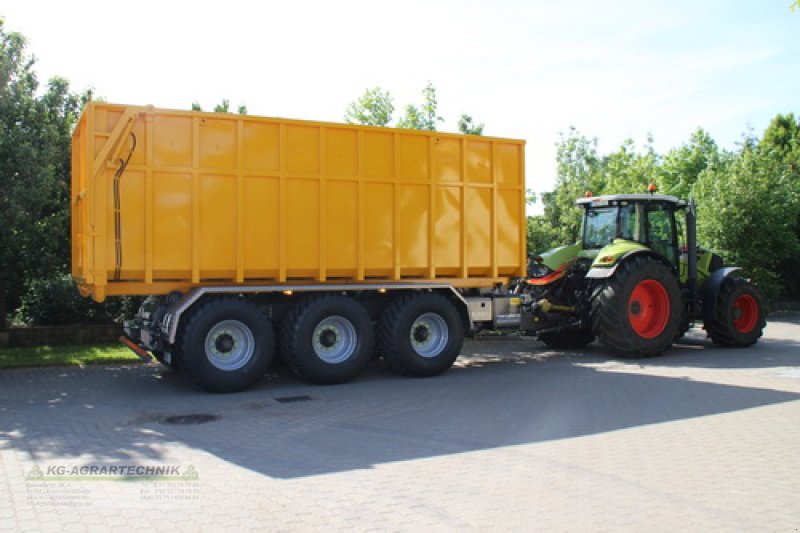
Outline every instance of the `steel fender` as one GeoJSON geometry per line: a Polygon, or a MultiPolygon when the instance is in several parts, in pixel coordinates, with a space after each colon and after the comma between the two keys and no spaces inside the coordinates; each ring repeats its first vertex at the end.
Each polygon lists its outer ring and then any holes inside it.
{"type": "Polygon", "coordinates": [[[621,256],[613,266],[609,267],[594,267],[589,270],[585,277],[591,279],[606,279],[612,277],[621,263],[629,258],[636,255],[643,254],[653,257],[663,262],[674,270],[674,266],[670,263],[666,261],[659,255],[646,248],[632,250],[621,256]]]}
{"type": "Polygon", "coordinates": [[[612,276],[615,272],[621,261],[618,261],[615,265],[611,267],[601,268],[591,268],[588,272],[585,277],[589,279],[606,279],[612,276]]]}
{"type": "Polygon", "coordinates": [[[706,280],[701,289],[701,296],[703,303],[703,316],[704,320],[712,320],[716,315],[717,298],[723,282],[730,274],[743,269],[740,267],[724,267],[713,272],[706,280]]]}

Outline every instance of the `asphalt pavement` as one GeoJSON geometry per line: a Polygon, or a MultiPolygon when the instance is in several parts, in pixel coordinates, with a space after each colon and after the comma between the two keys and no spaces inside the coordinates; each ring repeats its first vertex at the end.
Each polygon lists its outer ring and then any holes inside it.
{"type": "Polygon", "coordinates": [[[442,377],[412,380],[391,374],[377,361],[354,382],[333,386],[306,385],[284,368],[275,369],[250,391],[220,396],[203,392],[188,379],[154,364],[0,370],[0,531],[169,530],[454,530],[720,530],[797,531],[800,521],[800,312],[773,315],[761,342],[748,349],[715,348],[699,328],[661,357],[644,360],[620,360],[594,344],[582,350],[554,351],[529,338],[490,338],[468,341],[456,365],[442,377]]]}

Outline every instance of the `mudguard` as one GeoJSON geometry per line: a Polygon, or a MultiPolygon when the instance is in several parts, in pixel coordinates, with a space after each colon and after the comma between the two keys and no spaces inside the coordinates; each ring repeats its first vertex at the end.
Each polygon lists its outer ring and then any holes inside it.
{"type": "Polygon", "coordinates": [[[616,261],[613,266],[607,267],[594,267],[589,270],[585,277],[591,279],[606,279],[612,277],[621,263],[630,257],[640,254],[645,254],[651,256],[664,262],[674,269],[672,265],[667,262],[659,255],[646,248],[642,248],[640,249],[636,249],[626,253],[616,261]]]}
{"type": "Polygon", "coordinates": [[[726,278],[734,272],[742,270],[742,267],[723,267],[711,273],[704,283],[700,291],[700,295],[703,302],[703,319],[708,320],[712,319],[716,316],[717,300],[722,284],[726,278]]]}

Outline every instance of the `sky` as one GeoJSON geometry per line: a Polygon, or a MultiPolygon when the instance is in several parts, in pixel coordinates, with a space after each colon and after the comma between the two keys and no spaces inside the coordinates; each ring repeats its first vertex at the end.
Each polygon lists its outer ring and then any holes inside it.
{"type": "Polygon", "coordinates": [[[186,109],[196,100],[207,110],[226,98],[235,106],[246,104],[250,115],[342,122],[347,105],[369,88],[379,86],[393,94],[397,118],[406,104],[421,104],[423,87],[430,81],[436,88],[443,131],[456,131],[457,119],[463,112],[486,124],[485,135],[526,139],[526,187],[539,192],[553,189],[556,177],[555,153],[560,134],[575,126],[581,134],[598,138],[601,152],[611,152],[629,137],[641,146],[651,134],[657,151],[665,152],[686,142],[698,126],[706,130],[722,147],[733,148],[749,130],[759,135],[777,113],[800,113],[800,10],[790,11],[791,0],[411,0],[392,2],[351,0],[217,1],[139,0],[135,2],[3,0],[0,7],[6,30],[25,34],[41,81],[56,75],[68,78],[74,91],[89,88],[109,102],[186,109]]]}

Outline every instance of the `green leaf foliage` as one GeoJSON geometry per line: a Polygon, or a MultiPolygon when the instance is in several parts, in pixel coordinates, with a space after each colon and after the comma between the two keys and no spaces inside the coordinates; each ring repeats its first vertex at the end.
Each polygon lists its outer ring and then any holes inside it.
{"type": "Polygon", "coordinates": [[[56,273],[50,276],[33,279],[28,284],[15,317],[15,323],[27,325],[64,325],[80,323],[109,323],[129,318],[135,313],[143,298],[133,297],[112,297],[101,305],[90,299],[81,297],[75,287],[75,283],[69,275],[56,273]]]}
{"type": "Polygon", "coordinates": [[[70,221],[69,215],[70,159],[71,133],[83,104],[92,97],[90,92],[79,95],[71,92],[67,81],[62,78],[52,78],[42,92],[33,68],[34,60],[27,52],[25,39],[20,34],[6,31],[0,18],[0,229],[0,321],[5,322],[6,310],[17,306],[27,281],[57,272],[67,272],[70,255],[69,236],[70,221]]]}
{"type": "Polygon", "coordinates": [[[793,114],[776,116],[761,138],[747,136],[737,150],[721,151],[708,133],[699,129],[692,134],[688,142],[661,155],[656,152],[650,138],[641,150],[629,139],[616,150],[603,156],[597,153],[597,140],[585,137],[573,128],[561,138],[557,148],[558,176],[555,190],[541,194],[545,215],[527,223],[531,251],[540,252],[557,245],[573,242],[577,239],[581,213],[574,205],[574,200],[590,190],[594,195],[605,194],[642,192],[648,183],[656,183],[661,193],[674,195],[682,198],[695,197],[698,203],[698,242],[722,255],[728,264],[740,266],[756,281],[769,299],[780,297],[800,297],[800,282],[796,273],[800,270],[800,122],[793,114]]]}
{"type": "MultiPolygon", "coordinates": [[[[387,126],[392,120],[395,107],[390,92],[379,87],[367,89],[363,95],[347,106],[344,118],[347,123],[374,126],[387,126]]],[[[409,104],[405,106],[404,112],[395,125],[396,128],[436,131],[438,124],[445,120],[438,114],[438,103],[435,86],[429,81],[422,93],[424,102],[419,106],[409,104]]],[[[476,124],[471,116],[462,114],[458,122],[458,129],[460,133],[475,135],[483,135],[484,123],[476,124]]]]}
{"type": "Polygon", "coordinates": [[[436,88],[429,82],[422,91],[423,97],[423,103],[419,108],[413,105],[407,105],[405,109],[405,114],[397,123],[396,127],[401,128],[432,131],[436,131],[438,122],[443,122],[443,118],[437,115],[438,104],[436,96],[436,88]]]}
{"type": "Polygon", "coordinates": [[[373,126],[385,126],[391,121],[394,110],[393,99],[388,91],[383,90],[379,86],[371,89],[367,89],[362,96],[347,107],[345,114],[345,121],[350,124],[359,124],[373,126]]]}
{"type": "Polygon", "coordinates": [[[460,133],[472,135],[482,135],[484,127],[483,123],[478,124],[474,122],[472,117],[466,114],[462,114],[459,118],[458,123],[458,129],[460,133]]]}

